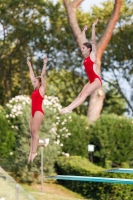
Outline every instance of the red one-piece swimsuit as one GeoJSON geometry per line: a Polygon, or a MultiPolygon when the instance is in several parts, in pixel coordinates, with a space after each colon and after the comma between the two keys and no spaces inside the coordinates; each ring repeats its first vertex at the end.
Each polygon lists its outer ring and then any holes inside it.
{"type": "Polygon", "coordinates": [[[95,62],[92,61],[90,57],[90,56],[86,58],[85,58],[83,63],[85,68],[86,73],[91,84],[97,77],[101,83],[102,86],[102,80],[101,79],[95,71],[94,67],[95,63],[95,62]]]}
{"type": "Polygon", "coordinates": [[[35,90],[34,90],[31,95],[31,101],[32,99],[31,105],[31,109],[32,117],[34,117],[35,112],[38,111],[42,112],[44,115],[44,112],[42,108],[42,103],[44,99],[41,95],[39,89],[35,90]]]}

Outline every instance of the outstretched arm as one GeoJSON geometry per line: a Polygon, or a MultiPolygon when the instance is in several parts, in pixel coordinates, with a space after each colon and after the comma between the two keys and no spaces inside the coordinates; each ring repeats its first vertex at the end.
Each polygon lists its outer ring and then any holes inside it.
{"type": "Polygon", "coordinates": [[[32,84],[33,84],[35,77],[32,66],[29,60],[27,60],[27,64],[29,67],[30,77],[32,84]]]}
{"type": "Polygon", "coordinates": [[[44,59],[43,69],[42,70],[41,77],[41,81],[42,83],[40,88],[42,96],[43,95],[44,95],[46,88],[46,82],[45,78],[46,72],[46,67],[48,60],[47,55],[44,59]]]}
{"type": "Polygon", "coordinates": [[[85,25],[82,32],[82,44],[86,42],[87,42],[86,35],[86,30],[89,28],[87,27],[89,26],[85,25]]]}
{"type": "Polygon", "coordinates": [[[95,31],[95,27],[98,22],[98,19],[93,23],[92,28],[92,35],[91,40],[92,48],[92,52],[96,53],[96,40],[95,31]]]}

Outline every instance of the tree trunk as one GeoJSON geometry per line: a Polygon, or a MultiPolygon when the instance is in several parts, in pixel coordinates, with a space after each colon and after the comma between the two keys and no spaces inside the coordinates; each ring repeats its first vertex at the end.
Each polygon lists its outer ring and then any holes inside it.
{"type": "MultiPolygon", "coordinates": [[[[104,32],[100,40],[97,45],[97,71],[100,76],[101,74],[101,61],[103,53],[110,40],[116,23],[119,17],[120,10],[122,2],[122,0],[115,0],[114,7],[114,8],[110,17],[110,19],[104,32]]],[[[78,24],[76,17],[76,10],[83,0],[73,0],[72,2],[69,0],[64,0],[64,4],[67,12],[68,18],[69,23],[76,41],[79,47],[81,47],[82,43],[81,38],[81,31],[78,24]]],[[[96,91],[91,95],[89,105],[87,114],[90,122],[92,123],[93,122],[100,116],[104,100],[105,96],[105,93],[103,87],[100,88],[100,89],[96,91]]]]}
{"type": "MultiPolygon", "coordinates": [[[[88,109],[87,115],[89,119],[89,122],[92,123],[97,120],[100,116],[102,110],[103,104],[105,97],[105,92],[103,87],[100,87],[99,89],[94,92],[93,93],[90,97],[88,109]]],[[[97,60],[97,71],[100,76],[101,76],[101,62],[97,60]]]]}

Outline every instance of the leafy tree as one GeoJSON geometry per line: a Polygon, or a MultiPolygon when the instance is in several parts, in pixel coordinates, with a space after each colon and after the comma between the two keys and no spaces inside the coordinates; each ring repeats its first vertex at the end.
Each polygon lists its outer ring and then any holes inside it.
{"type": "Polygon", "coordinates": [[[132,57],[133,53],[133,42],[132,38],[133,32],[133,25],[132,18],[133,6],[133,2],[129,2],[127,5],[122,7],[122,11],[121,13],[119,22],[117,23],[117,27],[115,32],[114,33],[105,53],[103,56],[103,78],[110,86],[111,87],[115,88],[125,101],[128,107],[128,112],[132,115],[133,111],[133,107],[132,103],[129,98],[130,96],[131,89],[133,84],[132,73],[133,75],[132,65],[133,67],[133,61],[132,57]],[[110,74],[110,78],[106,79],[108,78],[106,77],[108,73],[110,74]]]}
{"type": "Polygon", "coordinates": [[[102,113],[106,114],[110,114],[113,113],[119,115],[124,115],[125,113],[126,112],[127,112],[126,102],[123,98],[121,94],[119,93],[117,89],[111,86],[107,87],[106,88],[106,98],[104,102],[103,107],[102,113]]]}
{"type": "MultiPolygon", "coordinates": [[[[105,8],[110,10],[110,14],[106,12],[106,18],[104,18],[104,20],[107,19],[107,22],[106,20],[107,25],[106,26],[102,31],[102,35],[97,45],[97,66],[99,74],[101,74],[101,61],[103,53],[107,46],[110,40],[117,21],[118,21],[120,12],[120,9],[122,4],[122,0],[115,0],[115,3],[109,1],[104,4],[108,5],[105,8]]],[[[68,17],[68,20],[74,36],[77,43],[80,48],[82,44],[82,42],[81,32],[76,16],[76,11],[78,7],[83,0],[75,0],[71,2],[70,0],[64,0],[64,3],[68,17]]],[[[105,96],[102,86],[99,93],[99,90],[95,91],[91,96],[89,104],[88,113],[88,117],[90,121],[91,122],[95,121],[100,115],[102,108],[103,103],[105,96]]],[[[99,17],[98,13],[100,10],[96,9],[96,6],[93,11],[90,15],[91,21],[90,19],[91,22],[93,17],[95,16],[103,21],[103,17],[101,14],[103,12],[100,12],[100,17],[99,17]]],[[[105,12],[104,11],[103,15],[105,14],[105,12]]],[[[103,24],[104,26],[105,24],[105,23],[103,24]]]]}
{"type": "Polygon", "coordinates": [[[76,46],[76,45],[71,36],[71,31],[68,25],[64,8],[61,3],[54,4],[50,1],[30,1],[26,2],[25,0],[21,1],[14,1],[10,0],[8,1],[3,0],[1,3],[0,12],[0,20],[2,28],[0,43],[1,59],[0,73],[1,89],[2,97],[0,103],[3,104],[9,100],[13,96],[20,94],[29,94],[31,91],[31,87],[29,87],[29,79],[28,70],[26,62],[27,57],[31,59],[36,75],[40,74],[43,62],[42,64],[41,58],[47,54],[48,54],[49,60],[48,71],[56,67],[56,69],[63,68],[70,68],[71,65],[71,70],[76,71],[74,70],[78,68],[74,65],[81,66],[81,60],[79,57],[77,60],[78,51],[73,52],[76,46]],[[6,93],[5,96],[2,94],[6,93]],[[62,18],[62,21],[59,19],[62,18]],[[55,22],[55,18],[57,19],[55,22]]]}

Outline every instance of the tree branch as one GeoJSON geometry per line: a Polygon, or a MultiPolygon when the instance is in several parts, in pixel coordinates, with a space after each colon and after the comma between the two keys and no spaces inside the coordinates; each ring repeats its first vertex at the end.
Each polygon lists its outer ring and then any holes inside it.
{"type": "Polygon", "coordinates": [[[102,56],[103,53],[110,40],[115,26],[117,21],[118,21],[119,17],[120,10],[122,2],[122,0],[115,0],[114,8],[112,14],[105,30],[99,42],[98,41],[97,50],[97,59],[100,60],[101,60],[102,56]]]}
{"type": "Polygon", "coordinates": [[[72,3],[73,7],[76,8],[84,1],[82,0],[74,0],[72,3]]]}
{"type": "Polygon", "coordinates": [[[132,112],[133,114],[133,109],[132,105],[131,105],[129,100],[127,99],[126,94],[125,96],[121,89],[119,85],[119,83],[117,77],[113,71],[114,77],[115,75],[116,83],[118,84],[114,84],[111,82],[105,79],[103,80],[108,83],[114,87],[116,88],[116,85],[117,85],[117,88],[120,93],[125,100],[132,112]]]}
{"type": "Polygon", "coordinates": [[[72,2],[69,1],[71,0],[64,0],[64,4],[66,9],[69,23],[74,36],[77,43],[80,48],[82,44],[81,35],[81,30],[78,24],[76,16],[76,9],[83,0],[75,0],[72,2]]]}

